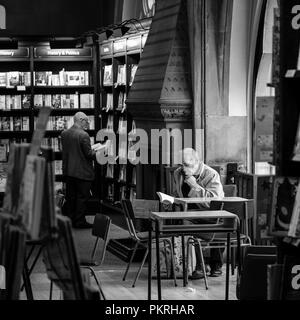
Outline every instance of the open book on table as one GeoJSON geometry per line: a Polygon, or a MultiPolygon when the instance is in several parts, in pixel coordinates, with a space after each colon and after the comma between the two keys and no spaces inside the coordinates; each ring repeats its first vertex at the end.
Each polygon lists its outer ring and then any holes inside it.
{"type": "Polygon", "coordinates": [[[161,192],[157,192],[157,194],[159,198],[161,203],[169,204],[173,204],[175,200],[175,198],[169,195],[165,194],[161,192]]]}

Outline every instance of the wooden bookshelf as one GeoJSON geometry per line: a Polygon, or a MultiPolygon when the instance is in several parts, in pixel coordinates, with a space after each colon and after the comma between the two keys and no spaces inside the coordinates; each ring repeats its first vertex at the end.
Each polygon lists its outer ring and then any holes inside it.
{"type": "MultiPolygon", "coordinates": [[[[39,110],[44,106],[53,106],[51,117],[64,120],[71,119],[79,111],[86,113],[93,121],[92,128],[88,132],[94,144],[97,129],[99,131],[98,110],[99,99],[97,94],[99,86],[97,76],[97,46],[67,49],[51,49],[49,42],[32,41],[29,43],[25,42],[19,44],[19,50],[0,50],[0,98],[0,116],[1,120],[0,135],[0,145],[7,144],[8,153],[10,142],[30,142],[39,110]],[[26,73],[26,83],[16,83],[14,78],[5,84],[5,73],[12,72],[26,73]],[[18,118],[28,118],[28,126],[24,130],[17,122],[18,118]],[[37,74],[42,75],[47,73],[49,83],[39,83],[37,74]],[[6,122],[3,129],[2,122],[12,118],[9,128],[6,122]],[[13,105],[8,97],[13,97],[13,105]],[[64,83],[59,83],[60,79],[64,83]]],[[[54,127],[47,130],[45,140],[58,139],[63,129],[54,127]]],[[[55,147],[55,160],[62,161],[61,151],[55,147]]],[[[62,176],[60,172],[56,177],[56,181],[62,181],[62,176]]],[[[4,167],[7,163],[1,162],[0,166],[4,167]]],[[[99,186],[94,185],[98,191],[99,186]]],[[[5,170],[0,170],[2,175],[5,170]]],[[[19,78],[24,80],[25,76],[19,78]]]]}
{"type": "Polygon", "coordinates": [[[128,147],[129,142],[127,138],[123,148],[120,143],[120,131],[128,133],[132,130],[133,121],[126,107],[126,98],[130,90],[141,56],[148,34],[148,29],[142,31],[133,33],[119,38],[115,38],[103,42],[99,44],[100,58],[99,64],[100,74],[100,109],[101,129],[113,130],[117,138],[116,150],[117,154],[116,164],[113,165],[113,170],[108,177],[107,172],[107,165],[103,166],[101,173],[102,181],[105,181],[101,193],[101,199],[105,202],[112,204],[119,202],[122,198],[133,199],[136,197],[136,166],[132,164],[127,160],[127,164],[121,164],[119,159],[127,159],[128,147]]]}

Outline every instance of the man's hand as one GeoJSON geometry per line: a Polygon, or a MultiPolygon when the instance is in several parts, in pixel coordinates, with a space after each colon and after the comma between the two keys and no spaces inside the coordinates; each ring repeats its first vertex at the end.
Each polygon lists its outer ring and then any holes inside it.
{"type": "Polygon", "coordinates": [[[193,189],[197,191],[201,191],[203,189],[197,182],[196,178],[193,176],[189,176],[185,178],[185,183],[186,183],[193,189]]]}

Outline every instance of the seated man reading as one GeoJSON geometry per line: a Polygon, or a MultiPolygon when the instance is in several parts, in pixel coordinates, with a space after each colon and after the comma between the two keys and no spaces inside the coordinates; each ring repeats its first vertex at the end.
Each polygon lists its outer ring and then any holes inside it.
{"type": "MultiPolygon", "coordinates": [[[[223,187],[221,183],[219,174],[213,169],[206,165],[199,159],[199,154],[194,150],[189,148],[182,151],[182,165],[174,173],[174,177],[177,196],[175,197],[186,198],[211,197],[224,197],[223,187]]],[[[223,262],[221,249],[210,249],[210,258],[206,263],[210,268],[210,276],[215,277],[222,275],[222,266],[223,262]]],[[[201,265],[200,247],[195,244],[196,264],[196,268],[192,275],[191,279],[200,279],[204,277],[203,271],[201,265]]],[[[208,204],[197,204],[195,209],[206,210],[210,209],[208,204]]],[[[215,223],[206,218],[201,220],[192,222],[197,223],[205,223],[203,224],[215,223]]],[[[209,271],[208,266],[206,271],[209,271]]]]}

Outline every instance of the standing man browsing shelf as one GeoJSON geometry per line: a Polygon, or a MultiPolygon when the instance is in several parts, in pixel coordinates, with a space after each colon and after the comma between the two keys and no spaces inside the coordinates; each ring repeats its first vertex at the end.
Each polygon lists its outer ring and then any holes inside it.
{"type": "Polygon", "coordinates": [[[67,130],[63,131],[61,135],[62,145],[63,174],[66,185],[66,203],[67,215],[72,221],[73,228],[89,228],[93,226],[86,221],[85,216],[86,205],[90,195],[91,186],[94,179],[94,168],[93,161],[96,160],[96,153],[91,146],[90,137],[86,131],[89,129],[89,120],[86,114],[79,112],[74,115],[74,125],[67,130]]]}
{"type": "MultiPolygon", "coordinates": [[[[176,189],[176,197],[185,198],[219,197],[224,197],[223,187],[221,183],[219,174],[213,169],[200,161],[198,153],[194,149],[187,148],[182,151],[182,165],[174,173],[174,178],[176,189]]],[[[223,262],[221,249],[210,249],[210,257],[207,262],[208,266],[206,268],[207,273],[210,266],[210,276],[217,277],[222,274],[222,266],[223,262]]],[[[195,245],[196,263],[196,269],[192,275],[192,279],[200,279],[204,277],[204,274],[201,265],[201,260],[200,249],[198,245],[195,245]]],[[[207,204],[197,204],[195,209],[208,210],[210,206],[207,204]]],[[[192,222],[196,223],[201,223],[206,224],[215,223],[215,221],[211,221],[207,219],[192,222]]],[[[211,238],[209,234],[207,238],[211,238]]]]}

